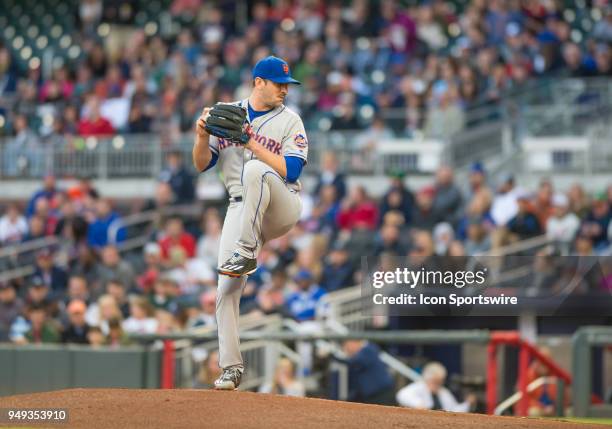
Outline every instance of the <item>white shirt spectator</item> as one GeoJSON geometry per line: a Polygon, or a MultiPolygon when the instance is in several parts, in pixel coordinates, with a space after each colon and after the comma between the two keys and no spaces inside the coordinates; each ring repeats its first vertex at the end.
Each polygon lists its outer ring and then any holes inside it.
{"type": "Polygon", "coordinates": [[[131,317],[124,321],[122,325],[123,329],[126,333],[153,334],[157,332],[158,322],[156,318],[150,318],[138,319],[131,317]]]}
{"type": "Polygon", "coordinates": [[[183,266],[183,267],[174,268],[166,273],[166,275],[177,283],[178,283],[182,294],[195,294],[201,291],[204,286],[209,286],[216,283],[216,275],[206,262],[197,258],[187,260],[183,266]]]}
{"type": "Polygon", "coordinates": [[[27,234],[28,230],[28,225],[25,217],[19,215],[15,219],[6,214],[0,218],[0,243],[13,243],[20,242],[23,237],[27,234]]]}
{"type": "Polygon", "coordinates": [[[546,234],[549,239],[567,243],[571,242],[574,238],[577,231],[580,225],[580,219],[573,213],[568,213],[561,217],[550,217],[547,222],[546,227],[546,234]]]}
{"type": "Polygon", "coordinates": [[[503,194],[498,194],[494,197],[490,212],[496,226],[505,226],[518,212],[517,194],[521,191],[515,188],[503,194]]]}
{"type": "MultiPolygon", "coordinates": [[[[424,381],[418,381],[404,387],[397,392],[396,397],[397,402],[401,406],[420,409],[431,409],[434,405],[432,394],[424,381]]],[[[440,387],[437,394],[443,410],[455,412],[468,412],[470,406],[469,402],[459,403],[450,391],[444,387],[440,387]]]]}

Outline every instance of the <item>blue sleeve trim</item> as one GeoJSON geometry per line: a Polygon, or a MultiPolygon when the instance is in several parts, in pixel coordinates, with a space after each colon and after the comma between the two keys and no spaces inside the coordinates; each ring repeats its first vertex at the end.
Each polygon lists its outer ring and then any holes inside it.
{"type": "Polygon", "coordinates": [[[285,156],[287,173],[286,180],[290,183],[296,182],[300,176],[304,163],[303,159],[297,157],[291,156],[285,156]]]}
{"type": "Polygon", "coordinates": [[[202,172],[204,172],[210,169],[214,166],[216,165],[218,158],[218,154],[217,154],[214,152],[212,152],[212,157],[208,165],[202,172]]]}

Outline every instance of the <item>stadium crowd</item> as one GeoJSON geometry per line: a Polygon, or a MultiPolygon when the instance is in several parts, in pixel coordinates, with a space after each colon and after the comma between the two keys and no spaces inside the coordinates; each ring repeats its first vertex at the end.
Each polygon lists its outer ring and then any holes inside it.
{"type": "MultiPolygon", "coordinates": [[[[6,46],[0,46],[0,94],[14,100],[1,133],[13,135],[3,148],[3,175],[20,174],[14,160],[46,146],[79,150],[83,137],[133,133],[156,133],[170,148],[182,133],[190,132],[203,106],[244,97],[250,84],[250,69],[257,60],[271,53],[287,58],[302,86],[291,92],[287,103],[302,113],[309,127],[364,131],[364,147],[386,134],[448,136],[466,126],[466,110],[477,105],[498,103],[506,91],[515,90],[532,77],[611,76],[612,9],[607,8],[585,40],[575,40],[559,1],[469,1],[458,14],[448,1],[434,1],[404,8],[396,1],[355,1],[345,8],[340,2],[306,1],[279,1],[274,9],[262,1],[251,6],[249,23],[241,33],[222,11],[199,1],[175,1],[171,10],[178,17],[191,7],[201,11],[191,26],[168,39],[135,28],[128,42],[116,47],[94,31],[103,20],[103,10],[81,19],[83,59],[60,64],[47,79],[39,67],[20,71],[6,46]],[[383,114],[393,108],[401,112],[400,121],[386,121],[383,114]]],[[[23,343],[74,343],[119,346],[129,344],[132,333],[160,333],[214,326],[217,253],[223,217],[222,207],[204,205],[198,222],[189,222],[182,216],[164,216],[164,208],[195,202],[194,177],[179,155],[171,151],[153,198],[136,208],[161,213],[141,254],[121,253],[121,245],[128,237],[128,228],[121,227],[121,218],[134,209],[102,196],[86,178],[66,189],[58,187],[54,176],[45,176],[41,189],[24,204],[11,204],[0,213],[0,247],[57,236],[60,243],[34,253],[35,274],[0,282],[0,341],[23,343]]],[[[314,319],[324,295],[358,283],[361,256],[371,256],[382,264],[387,256],[471,255],[544,234],[580,255],[607,255],[612,241],[612,186],[589,196],[581,184],[558,190],[550,180],[543,180],[537,189],[521,189],[511,174],[494,183],[481,163],[473,163],[466,187],[455,182],[453,169],[441,166],[431,184],[416,190],[400,173],[392,178],[382,199],[371,198],[362,186],[349,187],[333,153],[325,154],[316,188],[303,193],[304,209],[301,222],[288,234],[266,245],[259,256],[259,270],[250,277],[241,299],[241,313],[278,313],[304,324],[314,319]]],[[[264,389],[301,392],[286,368],[280,368],[274,382],[264,389]]],[[[214,357],[206,358],[199,381],[204,387],[215,377],[214,357]]],[[[598,285],[603,291],[612,288],[611,274],[598,285]]],[[[16,266],[23,262],[4,252],[3,259],[16,266]]],[[[359,344],[346,354],[359,355],[366,346],[359,344]]],[[[40,164],[36,176],[46,172],[40,164]]]]}
{"type": "MultiPolygon", "coordinates": [[[[32,67],[22,67],[8,45],[0,43],[0,94],[12,104],[4,107],[1,134],[16,136],[7,144],[5,158],[47,145],[79,149],[80,137],[133,133],[157,133],[170,145],[180,133],[189,132],[203,105],[243,98],[251,85],[250,71],[255,62],[271,53],[285,58],[292,66],[294,76],[304,84],[289,93],[288,104],[299,112],[310,129],[362,130],[380,115],[386,115],[392,132],[409,137],[422,130],[428,136],[446,137],[465,127],[467,108],[497,103],[507,91],[518,90],[531,77],[588,76],[612,76],[612,9],[603,2],[593,2],[598,13],[585,17],[592,25],[589,32],[574,30],[568,16],[575,22],[589,9],[565,9],[561,1],[495,1],[471,0],[466,3],[445,1],[415,2],[407,6],[396,0],[340,2],[325,2],[320,0],[280,1],[272,7],[265,2],[252,3],[246,25],[238,25],[234,13],[201,1],[174,1],[169,11],[176,17],[192,17],[174,34],[151,34],[132,24],[127,41],[97,34],[100,25],[113,23],[110,4],[106,10],[101,0],[82,2],[73,40],[81,40],[82,56],[57,63],[49,76],[44,75],[39,61],[32,67]]],[[[131,14],[138,13],[138,6],[132,5],[131,14]]],[[[12,172],[10,161],[4,171],[12,172]]]]}
{"type": "MultiPolygon", "coordinates": [[[[118,251],[130,228],[121,227],[121,214],[86,179],[67,189],[59,189],[53,176],[46,176],[42,189],[36,192],[24,206],[9,204],[0,218],[0,245],[4,248],[51,236],[60,237],[59,243],[37,250],[31,259],[36,268],[34,275],[0,282],[0,339],[21,342],[75,341],[94,344],[102,340],[118,345],[127,340],[125,333],[157,333],[214,325],[217,254],[223,217],[217,206],[204,206],[199,222],[191,223],[179,216],[165,216],[164,208],[195,202],[192,176],[177,153],[168,155],[168,167],[161,175],[155,199],[138,205],[161,214],[150,230],[138,232],[150,237],[141,254],[118,251]]],[[[333,152],[324,155],[322,176],[311,193],[303,192],[304,208],[301,221],[289,234],[266,245],[259,256],[259,268],[249,279],[241,301],[241,312],[278,313],[304,323],[314,319],[323,295],[358,283],[360,276],[360,258],[367,255],[382,264],[388,256],[421,255],[463,256],[484,253],[504,245],[544,234],[577,255],[609,255],[612,238],[612,186],[590,197],[578,183],[564,193],[546,179],[533,191],[516,186],[510,174],[496,184],[490,183],[482,164],[473,164],[469,177],[469,188],[463,189],[454,181],[452,168],[440,167],[433,183],[413,192],[399,175],[391,178],[387,192],[379,201],[369,197],[363,186],[348,187],[333,152]]],[[[16,257],[4,252],[4,269],[21,266],[25,254],[16,257]]],[[[609,290],[611,280],[605,276],[596,287],[601,291],[609,290]]]]}

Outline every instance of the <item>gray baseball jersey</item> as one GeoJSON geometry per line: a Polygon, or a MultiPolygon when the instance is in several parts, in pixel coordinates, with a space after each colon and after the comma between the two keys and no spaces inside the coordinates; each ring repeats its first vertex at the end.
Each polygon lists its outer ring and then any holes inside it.
{"type": "MultiPolygon", "coordinates": [[[[228,192],[232,198],[225,218],[221,236],[218,262],[219,266],[236,251],[248,258],[256,258],[263,244],[288,232],[298,221],[301,213],[300,182],[289,183],[268,165],[255,158],[254,154],[242,146],[211,136],[209,142],[210,149],[218,156],[217,164],[228,192]]],[[[246,276],[237,278],[219,275],[216,309],[219,341],[219,364],[222,368],[237,367],[242,371],[244,367],[240,351],[239,332],[239,306],[241,294],[246,282],[246,276]]],[[[251,121],[256,140],[273,153],[285,156],[295,156],[307,161],[308,143],[303,123],[300,117],[285,106],[281,106],[251,121]]],[[[239,102],[246,110],[248,100],[239,102]]]]}
{"type": "MultiPolygon", "coordinates": [[[[307,162],[308,146],[306,134],[302,120],[298,115],[286,106],[282,105],[259,117],[250,122],[255,135],[255,139],[263,146],[275,154],[286,156],[295,156],[307,162]]],[[[242,145],[236,144],[217,137],[211,136],[209,140],[209,147],[218,157],[217,165],[221,172],[226,188],[231,196],[242,195],[242,175],[245,163],[254,158],[252,152],[243,148],[242,145]]],[[[301,190],[301,185],[299,181],[295,183],[286,183],[289,187],[297,191],[301,190]]],[[[247,109],[248,98],[236,103],[247,109]]]]}

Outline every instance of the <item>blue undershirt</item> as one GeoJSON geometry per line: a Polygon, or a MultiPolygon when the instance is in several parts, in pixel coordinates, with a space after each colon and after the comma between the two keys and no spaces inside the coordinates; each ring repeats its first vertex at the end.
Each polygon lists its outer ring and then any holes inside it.
{"type": "MultiPolygon", "coordinates": [[[[302,169],[304,164],[304,160],[298,157],[292,156],[284,156],[286,163],[286,168],[287,172],[286,176],[286,180],[291,183],[296,182],[301,174],[302,169]]],[[[255,111],[248,102],[248,112],[250,120],[252,121],[259,117],[264,115],[274,109],[272,109],[265,111],[255,111]]],[[[208,165],[203,171],[206,171],[213,167],[217,163],[218,159],[218,155],[213,152],[211,160],[208,165]]]]}

